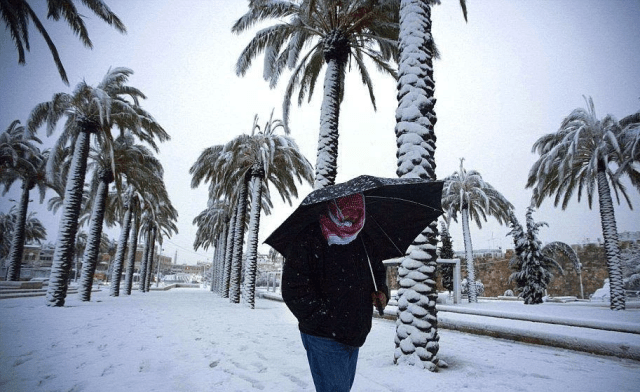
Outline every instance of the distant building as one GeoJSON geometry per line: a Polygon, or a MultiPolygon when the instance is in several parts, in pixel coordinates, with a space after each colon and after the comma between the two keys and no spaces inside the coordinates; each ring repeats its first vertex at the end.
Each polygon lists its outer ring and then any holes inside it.
{"type": "MultiPolygon", "coordinates": [[[[473,249],[472,254],[474,258],[499,258],[503,257],[504,253],[500,247],[496,249],[473,249]]],[[[467,257],[465,251],[456,251],[454,253],[456,258],[460,258],[463,259],[467,257]]]]}

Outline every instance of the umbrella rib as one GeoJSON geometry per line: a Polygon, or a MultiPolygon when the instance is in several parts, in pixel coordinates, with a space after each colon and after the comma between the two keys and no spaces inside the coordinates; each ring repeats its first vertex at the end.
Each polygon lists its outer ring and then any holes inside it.
{"type": "Polygon", "coordinates": [[[378,290],[377,285],[375,280],[375,276],[372,268],[371,261],[368,254],[365,243],[361,236],[360,238],[367,258],[369,267],[373,281],[375,291],[377,292],[378,290]]]}
{"type": "Polygon", "coordinates": [[[420,203],[412,200],[395,197],[377,196],[373,196],[367,195],[366,198],[371,199],[393,200],[396,200],[414,204],[423,207],[429,208],[437,212],[442,212],[442,210],[441,209],[437,209],[426,204],[420,203]]]}
{"type": "Polygon", "coordinates": [[[401,256],[405,255],[404,254],[402,250],[400,250],[393,240],[386,232],[383,228],[377,221],[374,216],[370,215],[369,214],[368,218],[372,219],[375,224],[379,227],[382,232],[387,238],[392,245],[397,249],[400,255],[401,256]]]}

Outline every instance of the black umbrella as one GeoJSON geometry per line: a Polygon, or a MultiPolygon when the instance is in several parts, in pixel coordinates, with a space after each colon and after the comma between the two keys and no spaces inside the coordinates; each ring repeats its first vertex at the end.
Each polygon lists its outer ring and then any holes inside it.
{"type": "Polygon", "coordinates": [[[382,260],[403,256],[406,250],[413,241],[430,223],[441,215],[441,198],[443,181],[427,181],[417,178],[385,178],[363,175],[349,181],[313,191],[305,198],[299,206],[264,242],[271,246],[287,258],[289,247],[302,231],[318,220],[320,214],[326,211],[326,202],[335,199],[361,192],[365,198],[365,206],[366,218],[363,230],[371,242],[371,246],[382,260]]]}
{"type": "MultiPolygon", "coordinates": [[[[273,247],[286,258],[289,252],[289,248],[312,223],[319,223],[320,214],[325,213],[328,201],[359,193],[364,194],[365,216],[365,223],[362,229],[367,235],[368,244],[382,260],[403,256],[406,250],[414,240],[428,225],[442,214],[441,201],[443,181],[426,181],[416,178],[383,178],[363,175],[346,182],[316,190],[309,194],[298,207],[264,242],[273,247]]],[[[384,307],[377,295],[375,301],[376,307],[382,316],[384,307]]],[[[369,264],[376,292],[378,291],[370,259],[369,264]]]]}

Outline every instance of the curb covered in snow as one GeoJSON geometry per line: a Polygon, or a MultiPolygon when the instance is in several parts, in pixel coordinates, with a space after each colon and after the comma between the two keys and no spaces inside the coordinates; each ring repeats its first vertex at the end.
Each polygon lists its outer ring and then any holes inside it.
{"type": "Polygon", "coordinates": [[[521,320],[515,320],[479,315],[439,311],[438,316],[438,327],[464,332],[478,334],[528,343],[551,346],[601,355],[605,355],[640,360],[640,335],[629,333],[582,327],[521,320]]]}
{"type": "MultiPolygon", "coordinates": [[[[438,324],[440,328],[534,344],[543,345],[595,354],[640,360],[640,326],[631,323],[607,322],[579,319],[557,318],[533,314],[521,314],[513,312],[498,312],[485,309],[467,308],[438,304],[438,324]]],[[[384,316],[380,316],[374,311],[374,317],[390,320],[397,320],[397,306],[387,306],[384,316]]],[[[281,294],[257,290],[256,295],[262,298],[278,301],[282,301],[281,294]]]]}
{"type": "Polygon", "coordinates": [[[613,322],[609,322],[605,320],[572,319],[570,318],[552,317],[544,315],[534,314],[525,314],[510,312],[496,311],[488,309],[472,309],[463,307],[447,305],[436,305],[439,312],[457,313],[508,319],[537,322],[541,323],[554,324],[611,331],[640,334],[640,325],[635,323],[613,322]]]}

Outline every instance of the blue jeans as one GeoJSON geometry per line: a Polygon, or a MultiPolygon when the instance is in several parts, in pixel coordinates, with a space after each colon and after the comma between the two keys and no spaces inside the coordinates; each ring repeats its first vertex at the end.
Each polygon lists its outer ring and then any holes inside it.
{"type": "Polygon", "coordinates": [[[309,364],[315,386],[317,392],[348,392],[353,384],[355,376],[359,348],[343,344],[327,338],[318,337],[301,333],[302,342],[306,351],[309,364]]]}

